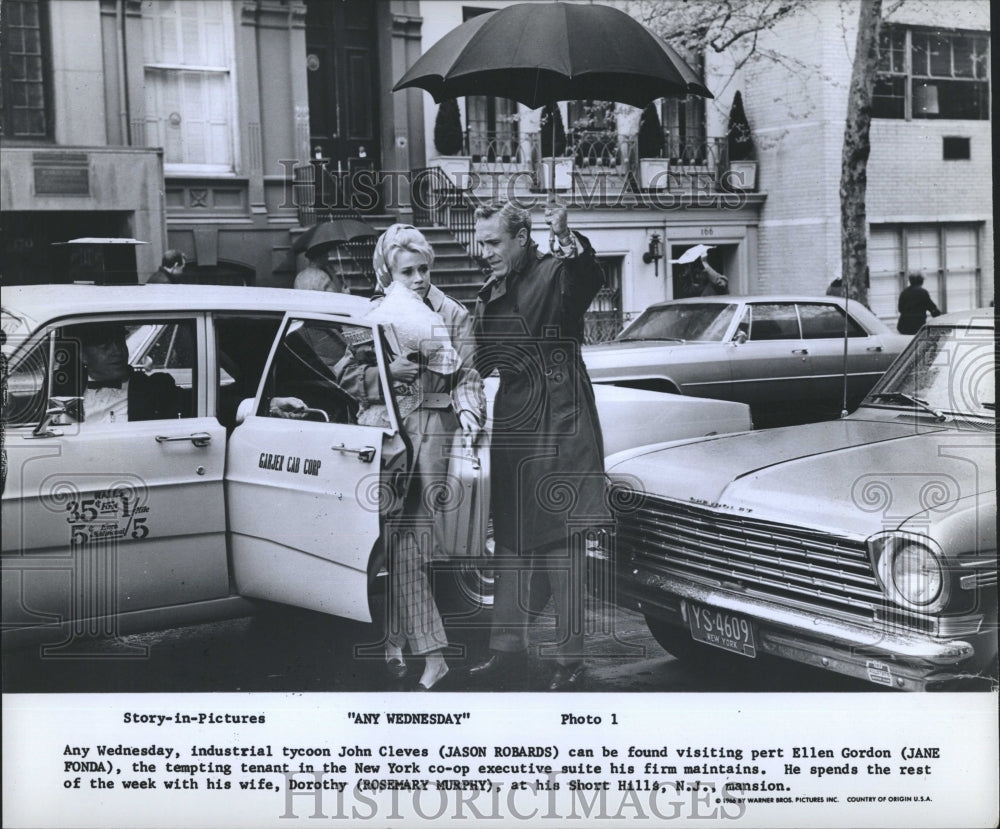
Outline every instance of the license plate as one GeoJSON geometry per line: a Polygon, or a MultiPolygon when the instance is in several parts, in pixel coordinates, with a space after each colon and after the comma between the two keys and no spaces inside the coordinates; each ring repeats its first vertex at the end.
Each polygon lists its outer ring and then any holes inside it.
{"type": "Polygon", "coordinates": [[[756,658],[756,647],[753,626],[749,619],[739,615],[689,602],[687,608],[691,634],[694,640],[720,648],[727,651],[752,658],[756,658]]]}

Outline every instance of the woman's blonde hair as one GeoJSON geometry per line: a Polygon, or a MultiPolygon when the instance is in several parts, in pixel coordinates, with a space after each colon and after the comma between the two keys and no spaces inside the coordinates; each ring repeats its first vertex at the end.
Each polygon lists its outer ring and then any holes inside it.
{"type": "Polygon", "coordinates": [[[377,240],[373,256],[373,264],[378,288],[385,288],[392,282],[391,271],[399,254],[403,252],[417,253],[425,257],[429,267],[434,265],[434,249],[420,231],[412,225],[396,223],[390,226],[377,240]]]}

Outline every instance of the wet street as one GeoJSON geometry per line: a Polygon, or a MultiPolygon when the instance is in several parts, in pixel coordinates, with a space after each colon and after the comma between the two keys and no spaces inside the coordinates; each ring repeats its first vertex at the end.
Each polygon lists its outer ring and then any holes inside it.
{"type": "MultiPolygon", "coordinates": [[[[295,609],[275,608],[254,617],[189,626],[89,643],[53,656],[41,657],[38,648],[8,651],[3,656],[3,690],[8,693],[85,692],[307,692],[404,690],[420,676],[420,659],[410,659],[409,678],[396,685],[382,677],[380,644],[374,627],[295,609]]],[[[723,668],[684,663],[668,655],[653,639],[640,615],[617,609],[598,614],[589,611],[586,645],[588,671],[585,692],[643,692],[874,691],[878,686],[765,658],[723,660],[723,668]]],[[[495,689],[468,681],[464,670],[485,651],[486,631],[452,628],[447,691],[487,692],[495,689]]],[[[544,691],[552,667],[536,651],[552,634],[543,624],[532,635],[532,653],[526,673],[511,690],[544,691]]]]}

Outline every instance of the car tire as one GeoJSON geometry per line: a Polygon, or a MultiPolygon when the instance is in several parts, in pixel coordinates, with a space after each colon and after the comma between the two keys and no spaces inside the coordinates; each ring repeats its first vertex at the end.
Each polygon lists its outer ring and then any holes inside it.
{"type": "Polygon", "coordinates": [[[495,551],[492,518],[487,527],[486,554],[483,558],[455,559],[435,567],[435,595],[445,623],[465,627],[490,627],[494,602],[494,574],[489,565],[495,551]]]}
{"type": "Polygon", "coordinates": [[[665,622],[646,614],[644,618],[648,629],[657,643],[672,656],[683,662],[699,663],[706,656],[705,652],[708,648],[692,639],[690,632],[684,627],[665,622]]]}

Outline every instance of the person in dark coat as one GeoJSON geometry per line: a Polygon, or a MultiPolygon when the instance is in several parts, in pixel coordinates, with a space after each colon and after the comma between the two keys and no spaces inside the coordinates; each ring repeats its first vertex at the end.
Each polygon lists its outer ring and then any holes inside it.
{"type": "Polygon", "coordinates": [[[900,314],[896,329],[902,334],[914,334],[926,323],[926,313],[930,313],[932,317],[937,317],[941,313],[931,298],[927,290],[923,286],[923,276],[919,274],[912,274],[908,276],[909,286],[901,292],[898,302],[898,310],[900,314]]]}
{"type": "Polygon", "coordinates": [[[158,270],[147,280],[147,284],[179,284],[186,264],[186,258],[181,251],[172,249],[165,252],[161,260],[161,264],[158,270]]]}
{"type": "Polygon", "coordinates": [[[498,561],[514,567],[497,567],[494,614],[488,659],[469,668],[472,678],[510,679],[524,663],[530,607],[540,608],[551,591],[557,615],[556,670],[548,689],[559,690],[580,686],[583,676],[584,536],[607,526],[610,519],[605,499],[603,439],[591,383],[581,356],[585,311],[603,284],[603,273],[588,239],[569,230],[565,206],[551,205],[546,211],[553,254],[542,254],[530,237],[531,215],[510,202],[476,209],[474,234],[493,273],[479,293],[475,314],[477,367],[482,377],[498,370],[500,382],[494,404],[491,455],[492,508],[498,561]],[[543,595],[529,595],[532,589],[548,591],[543,595]]]}
{"type": "Polygon", "coordinates": [[[708,259],[708,251],[715,247],[700,244],[687,249],[679,258],[670,260],[671,263],[685,266],[680,270],[675,290],[675,298],[701,297],[728,294],[728,278],[710,265],[708,259]]]}
{"type": "Polygon", "coordinates": [[[701,297],[728,294],[728,278],[713,268],[708,262],[707,255],[702,255],[699,262],[690,264],[688,276],[683,295],[685,297],[701,297]]]}

